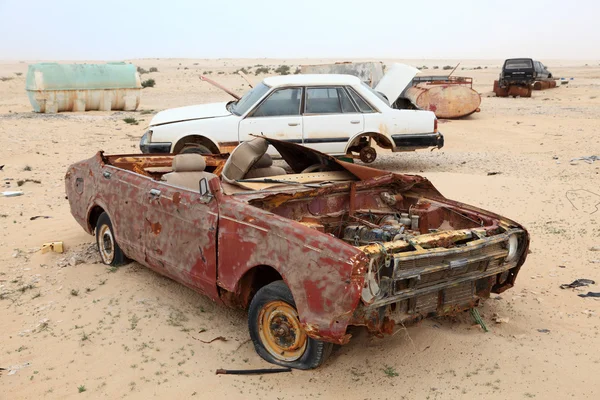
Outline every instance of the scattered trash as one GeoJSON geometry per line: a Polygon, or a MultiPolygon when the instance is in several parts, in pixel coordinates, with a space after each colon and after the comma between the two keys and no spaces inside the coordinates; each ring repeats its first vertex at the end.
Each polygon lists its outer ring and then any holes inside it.
{"type": "Polygon", "coordinates": [[[566,266],[564,265],[560,265],[557,267],[562,268],[566,268],[566,266]]]}
{"type": "Polygon", "coordinates": [[[30,220],[43,219],[48,219],[53,217],[47,216],[39,215],[37,216],[30,217],[30,220]]]}
{"type": "Polygon", "coordinates": [[[590,260],[590,263],[600,263],[600,259],[596,259],[598,260],[590,260]]]}
{"type": "Polygon", "coordinates": [[[274,368],[270,369],[259,369],[237,370],[233,370],[217,369],[216,372],[217,375],[221,374],[244,375],[249,375],[266,374],[286,372],[292,372],[291,368],[274,368]]]}
{"type": "Polygon", "coordinates": [[[561,289],[574,288],[585,286],[587,286],[591,284],[595,284],[595,281],[587,279],[578,279],[569,284],[561,284],[560,287],[561,289]]]}
{"type": "Polygon", "coordinates": [[[509,322],[509,318],[507,317],[500,317],[499,315],[495,314],[492,318],[493,321],[497,324],[507,323],[509,322]]]}
{"type": "Polygon", "coordinates": [[[473,318],[482,328],[484,332],[489,332],[477,309],[476,308],[472,308],[470,311],[473,318]]]}
{"type": "Polygon", "coordinates": [[[548,329],[537,329],[538,332],[543,333],[549,333],[552,332],[548,329]]]}
{"type": "Polygon", "coordinates": [[[580,294],[577,296],[582,297],[591,297],[600,298],[600,292],[589,292],[586,294],[580,294]]]}
{"type": "Polygon", "coordinates": [[[4,165],[0,165],[0,170],[3,170],[4,165]]]}
{"type": "Polygon", "coordinates": [[[193,339],[201,341],[203,343],[204,343],[208,344],[218,340],[221,341],[227,341],[229,340],[222,336],[220,336],[216,337],[208,341],[206,341],[196,338],[192,336],[193,339]]]}
{"type": "Polygon", "coordinates": [[[8,368],[3,368],[3,370],[7,370],[9,371],[7,375],[12,375],[16,374],[17,371],[26,367],[28,367],[32,364],[30,362],[26,362],[26,363],[18,365],[15,365],[8,368]]]}
{"type": "Polygon", "coordinates": [[[552,158],[553,160],[557,160],[560,158],[557,156],[553,156],[552,158]]]}
{"type": "Polygon", "coordinates": [[[61,241],[56,241],[58,242],[53,242],[45,243],[42,245],[41,252],[44,253],[51,251],[58,253],[63,253],[64,251],[63,242],[61,241]]]}
{"type": "Polygon", "coordinates": [[[24,194],[22,191],[6,191],[1,194],[5,197],[15,197],[20,196],[24,194]]]}
{"type": "Polygon", "coordinates": [[[490,176],[502,174],[502,172],[489,172],[488,171],[487,176],[490,176]]]}
{"type": "Polygon", "coordinates": [[[592,246],[594,247],[590,247],[589,250],[590,251],[594,251],[592,252],[599,251],[600,251],[600,246],[592,246]]]}
{"type": "Polygon", "coordinates": [[[593,155],[591,156],[587,156],[575,158],[570,160],[571,164],[572,163],[575,161],[584,161],[590,164],[591,164],[595,161],[600,161],[600,156],[593,155]]]}

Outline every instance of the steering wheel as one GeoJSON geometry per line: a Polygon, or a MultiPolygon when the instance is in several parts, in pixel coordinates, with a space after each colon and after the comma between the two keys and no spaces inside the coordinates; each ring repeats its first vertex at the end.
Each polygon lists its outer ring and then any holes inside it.
{"type": "Polygon", "coordinates": [[[317,170],[321,171],[322,169],[322,168],[326,167],[326,165],[318,163],[319,164],[314,164],[308,167],[301,171],[301,173],[308,173],[313,172],[317,170]]]}

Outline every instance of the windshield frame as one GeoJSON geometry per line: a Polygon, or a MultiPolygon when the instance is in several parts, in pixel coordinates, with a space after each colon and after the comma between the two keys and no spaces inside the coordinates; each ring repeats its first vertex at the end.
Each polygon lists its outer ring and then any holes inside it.
{"type": "Polygon", "coordinates": [[[246,114],[267,95],[273,89],[267,85],[263,82],[261,82],[249,91],[244,94],[239,100],[229,103],[229,111],[238,116],[241,116],[246,114]]]}

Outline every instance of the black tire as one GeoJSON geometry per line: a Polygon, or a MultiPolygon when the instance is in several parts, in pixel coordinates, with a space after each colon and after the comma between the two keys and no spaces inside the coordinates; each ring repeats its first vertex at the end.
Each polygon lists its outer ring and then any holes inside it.
{"type": "Polygon", "coordinates": [[[127,258],[117,243],[115,238],[113,225],[107,213],[103,212],[99,217],[96,226],[96,241],[101,259],[104,264],[112,266],[117,266],[125,264],[128,260],[127,258]]]}
{"type": "Polygon", "coordinates": [[[199,145],[188,146],[184,147],[180,153],[181,154],[191,154],[189,153],[196,154],[202,154],[206,155],[209,154],[213,154],[211,150],[206,147],[206,146],[198,144],[199,145]]]}
{"type": "MultiPolygon", "coordinates": [[[[296,308],[295,303],[291,292],[285,283],[280,280],[271,283],[261,288],[253,298],[250,304],[248,316],[248,322],[250,335],[255,347],[256,352],[265,360],[271,363],[292,368],[305,370],[317,368],[323,364],[329,356],[333,348],[333,344],[326,342],[316,340],[306,336],[306,345],[300,356],[293,360],[284,360],[273,355],[267,348],[261,337],[261,323],[260,319],[262,310],[275,302],[280,302],[287,303],[295,312],[296,308]]],[[[270,327],[275,326],[271,323],[270,327]]]]}

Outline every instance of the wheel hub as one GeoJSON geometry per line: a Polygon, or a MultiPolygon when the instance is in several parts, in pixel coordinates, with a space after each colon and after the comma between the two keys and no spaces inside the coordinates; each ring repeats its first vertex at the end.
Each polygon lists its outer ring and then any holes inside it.
{"type": "Polygon", "coordinates": [[[114,256],[114,248],[115,248],[113,236],[109,226],[105,224],[100,227],[98,244],[100,254],[102,259],[104,263],[109,264],[113,262],[114,256]]]}
{"type": "Polygon", "coordinates": [[[359,155],[361,161],[365,163],[371,163],[375,160],[377,155],[376,150],[376,149],[370,146],[366,146],[361,149],[359,155]]]}
{"type": "Polygon", "coordinates": [[[296,310],[290,305],[282,301],[273,301],[264,306],[259,316],[259,336],[267,351],[276,358],[282,361],[293,361],[298,359],[304,354],[307,344],[307,336],[300,324],[299,318],[296,310]]]}

